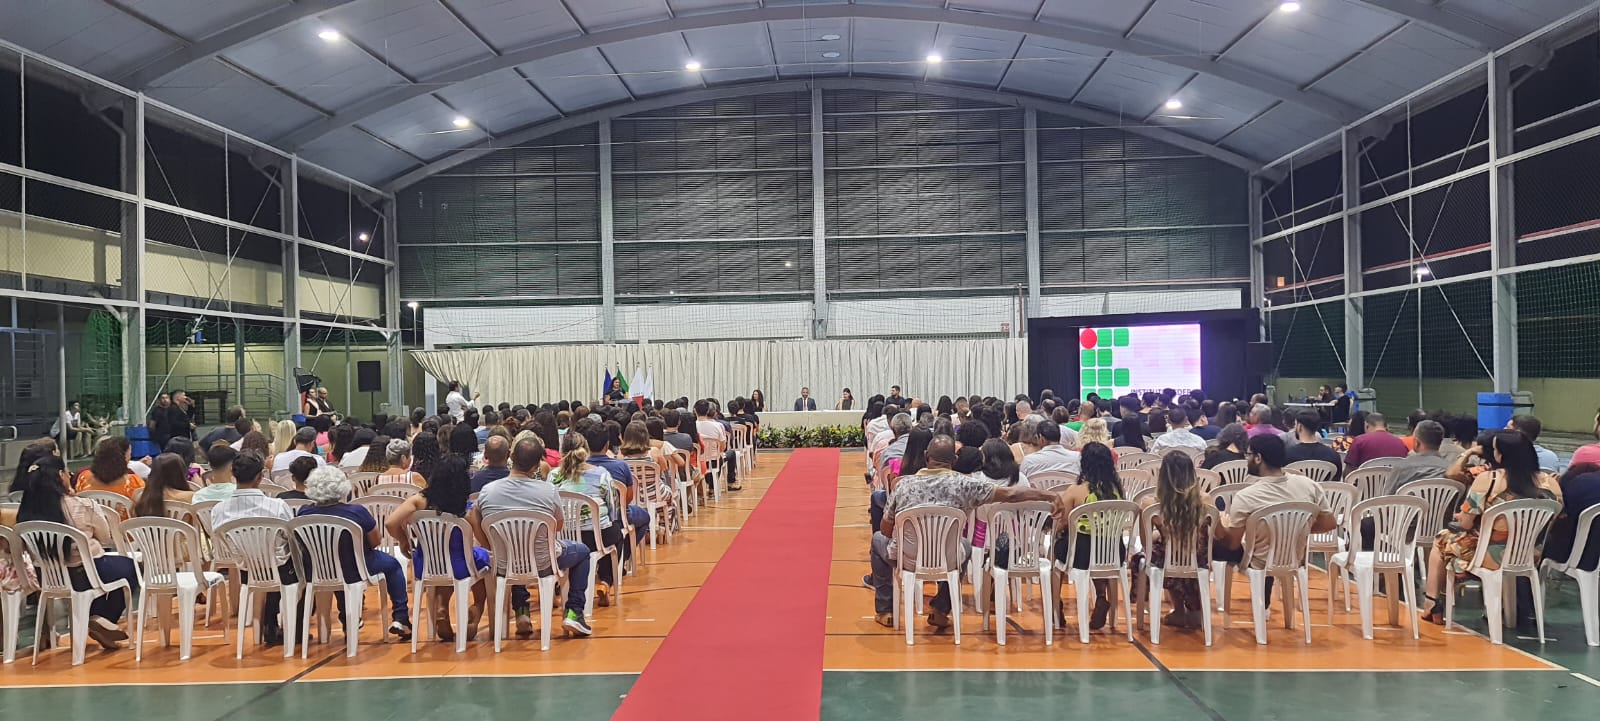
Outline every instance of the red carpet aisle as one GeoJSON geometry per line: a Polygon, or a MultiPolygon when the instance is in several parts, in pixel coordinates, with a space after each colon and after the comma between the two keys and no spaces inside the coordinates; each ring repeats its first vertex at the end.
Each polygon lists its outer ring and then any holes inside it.
{"type": "Polygon", "coordinates": [[[771,721],[814,721],[820,712],[826,610],[839,460],[837,449],[795,450],[728,550],[639,677],[614,717],[614,721],[745,721],[759,717],[771,721]]]}

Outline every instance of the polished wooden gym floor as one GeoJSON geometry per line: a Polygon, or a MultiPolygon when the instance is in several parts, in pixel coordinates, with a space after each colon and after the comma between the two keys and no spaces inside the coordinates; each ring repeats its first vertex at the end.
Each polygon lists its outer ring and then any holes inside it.
{"type": "MultiPolygon", "coordinates": [[[[1507,631],[1508,645],[1495,647],[1482,636],[1481,606],[1471,593],[1457,607],[1458,628],[1424,625],[1415,641],[1408,626],[1389,626],[1385,604],[1378,604],[1376,639],[1362,640],[1358,616],[1339,607],[1328,626],[1326,577],[1312,569],[1312,644],[1305,645],[1302,628],[1284,629],[1281,606],[1274,609],[1268,646],[1254,643],[1243,583],[1236,583],[1230,623],[1207,649],[1200,634],[1166,628],[1156,646],[1141,623],[1131,644],[1121,626],[1080,645],[1070,598],[1067,627],[1046,647],[1036,596],[1012,619],[1006,647],[983,630],[967,593],[961,645],[919,622],[915,646],[872,620],[871,592],[860,584],[868,568],[867,494],[860,451],[842,451],[835,477],[783,481],[838,484],[822,639],[820,696],[809,712],[772,714],[752,707],[743,719],[777,715],[848,719],[969,719],[984,713],[1004,718],[1089,713],[1110,717],[1347,719],[1367,715],[1406,718],[1589,718],[1600,697],[1600,650],[1585,647],[1574,588],[1569,583],[1550,592],[1547,644],[1507,631]]],[[[373,596],[359,654],[348,659],[338,630],[331,644],[313,645],[307,658],[283,659],[280,650],[248,646],[243,660],[235,660],[231,626],[224,644],[221,620],[199,629],[193,659],[179,662],[177,645],[162,647],[152,631],[143,661],[135,663],[133,650],[91,651],[85,665],[72,667],[68,650],[48,651],[32,666],[27,651],[0,671],[0,719],[168,718],[172,719],[277,718],[409,719],[511,717],[601,719],[615,712],[790,458],[788,452],[764,452],[742,492],[727,494],[691,519],[685,530],[653,552],[645,546],[637,575],[626,577],[618,603],[590,613],[596,636],[586,639],[554,638],[549,652],[540,652],[537,641],[510,640],[502,653],[494,654],[486,629],[461,655],[449,644],[428,640],[414,656],[408,643],[379,643],[373,596]]],[[[702,695],[718,693],[718,675],[709,672],[656,714],[656,718],[741,718],[693,713],[702,695]]],[[[739,607],[762,604],[762,588],[751,587],[739,607]]],[[[726,609],[730,623],[738,623],[738,607],[726,609]]]]}

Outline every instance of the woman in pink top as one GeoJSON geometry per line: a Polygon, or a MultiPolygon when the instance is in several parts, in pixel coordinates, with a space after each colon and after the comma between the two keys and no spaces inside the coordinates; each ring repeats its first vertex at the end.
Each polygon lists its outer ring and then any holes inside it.
{"type": "MultiPolygon", "coordinates": [[[[1600,442],[1580,447],[1575,451],[1569,466],[1574,466],[1584,463],[1600,463],[1600,442]]],[[[1596,438],[1600,440],[1600,411],[1597,411],[1594,422],[1593,431],[1596,438]]]]}

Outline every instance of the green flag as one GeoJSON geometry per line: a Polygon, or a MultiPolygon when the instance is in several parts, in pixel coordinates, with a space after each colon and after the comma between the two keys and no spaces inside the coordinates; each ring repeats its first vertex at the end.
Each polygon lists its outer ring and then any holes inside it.
{"type": "Polygon", "coordinates": [[[618,372],[614,378],[615,381],[620,382],[621,391],[624,393],[625,397],[629,390],[629,384],[622,371],[619,364],[618,372]]]}

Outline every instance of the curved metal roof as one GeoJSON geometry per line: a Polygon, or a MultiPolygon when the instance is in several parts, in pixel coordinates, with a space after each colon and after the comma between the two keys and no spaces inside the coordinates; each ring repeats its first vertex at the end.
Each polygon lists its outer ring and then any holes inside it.
{"type": "MultiPolygon", "coordinates": [[[[671,96],[702,97],[723,85],[738,95],[812,79],[869,78],[880,86],[935,92],[972,92],[1149,132],[1242,165],[1274,159],[1581,7],[1585,0],[1304,0],[1299,12],[1282,12],[1276,0],[566,0],[24,0],[8,9],[0,38],[87,70],[370,183],[417,177],[464,150],[500,146],[562,124],[671,103],[671,96]],[[452,126],[457,115],[472,120],[465,130],[452,126]],[[1182,110],[1166,110],[1169,97],[1182,100],[1182,110]],[[684,70],[690,58],[702,64],[699,73],[684,70]],[[924,61],[930,52],[944,57],[936,66],[924,61]]],[[[1522,60],[1537,62],[1537,47],[1522,60]]]]}

